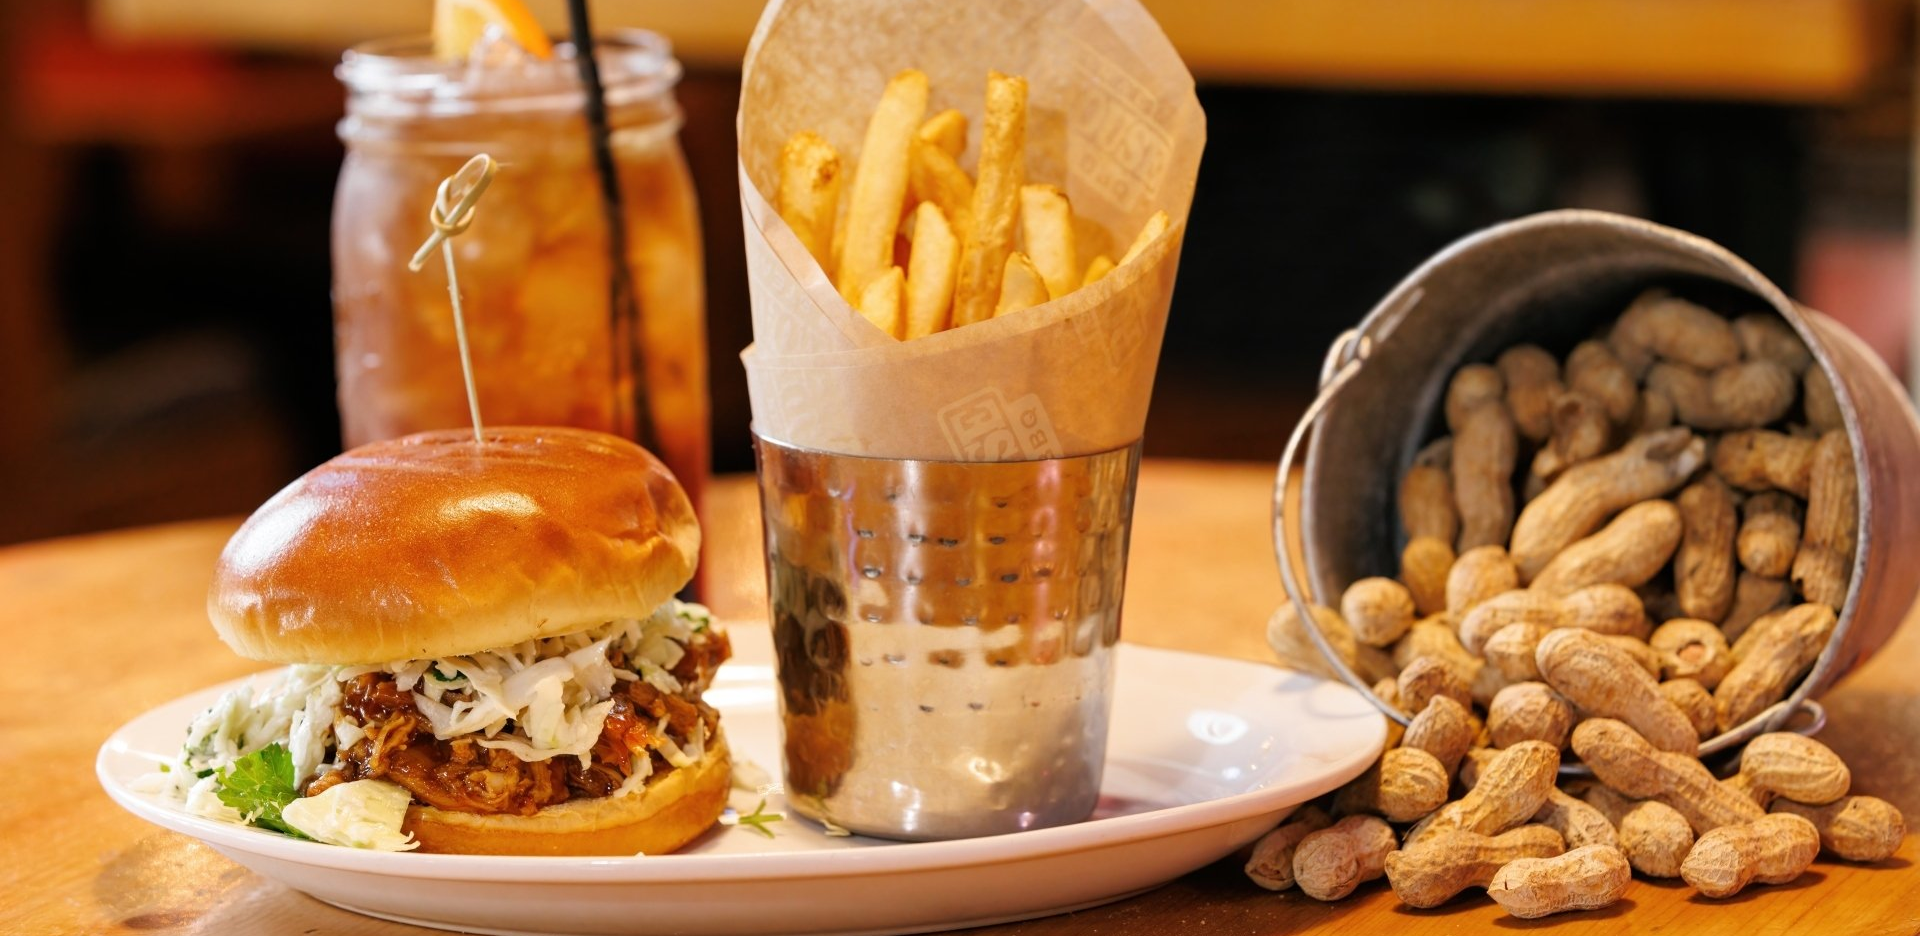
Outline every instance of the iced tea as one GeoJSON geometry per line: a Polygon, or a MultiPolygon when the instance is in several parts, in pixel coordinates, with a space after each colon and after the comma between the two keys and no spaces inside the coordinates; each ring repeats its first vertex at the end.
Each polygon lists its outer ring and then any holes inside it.
{"type": "Polygon", "coordinates": [[[696,498],[708,470],[709,427],[702,269],[697,203],[677,136],[681,115],[671,93],[680,71],[664,40],[642,30],[609,34],[598,45],[640,325],[634,340],[615,345],[605,208],[591,155],[580,86],[567,45],[545,62],[505,53],[456,63],[433,59],[425,39],[374,43],[349,51],[338,71],[351,96],[339,131],[349,150],[337,186],[332,233],[337,369],[345,442],[350,446],[422,430],[465,426],[469,419],[451,315],[444,262],[437,255],[416,275],[405,264],[431,230],[428,211],[438,184],[475,153],[489,152],[501,165],[469,228],[453,242],[482,415],[489,425],[567,425],[630,434],[659,454],[696,498]]]}

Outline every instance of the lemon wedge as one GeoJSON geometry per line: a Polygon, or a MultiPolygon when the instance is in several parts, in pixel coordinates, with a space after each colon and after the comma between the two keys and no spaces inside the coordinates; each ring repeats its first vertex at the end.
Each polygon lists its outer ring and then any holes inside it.
{"type": "Polygon", "coordinates": [[[553,45],[544,30],[521,0],[435,0],[432,29],[433,50],[435,57],[444,60],[464,60],[489,26],[499,26],[506,35],[529,54],[542,59],[551,58],[553,45]]]}

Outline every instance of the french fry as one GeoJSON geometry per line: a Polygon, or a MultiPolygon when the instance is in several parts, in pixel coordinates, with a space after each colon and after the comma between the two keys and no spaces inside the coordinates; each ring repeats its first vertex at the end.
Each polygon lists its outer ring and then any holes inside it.
{"type": "Polygon", "coordinates": [[[931,202],[939,206],[955,233],[963,238],[968,226],[967,221],[975,188],[974,182],[951,154],[934,144],[922,140],[915,143],[910,178],[912,198],[916,203],[931,202]]]}
{"type": "Polygon", "coordinates": [[[811,130],[795,134],[783,147],[780,156],[776,209],[825,271],[833,269],[832,247],[843,177],[840,155],[831,145],[811,130]]]}
{"type": "Polygon", "coordinates": [[[899,267],[891,266],[870,281],[860,293],[856,305],[857,311],[884,332],[896,338],[901,338],[903,334],[902,308],[904,275],[899,267]]]}
{"type": "Polygon", "coordinates": [[[995,317],[1007,315],[1049,301],[1049,293],[1041,273],[1026,254],[1018,251],[1010,252],[1005,263],[998,299],[994,313],[995,317]]]}
{"type": "Polygon", "coordinates": [[[904,339],[909,340],[944,330],[948,324],[960,244],[940,207],[932,201],[923,201],[915,209],[913,241],[906,276],[904,339]]]}
{"type": "Polygon", "coordinates": [[[922,124],[918,132],[919,140],[935,145],[956,159],[964,152],[966,145],[967,119],[959,110],[949,109],[935,115],[922,124]]]}
{"type": "Polygon", "coordinates": [[[1156,211],[1147,221],[1120,261],[1121,266],[1134,259],[1153,242],[1168,230],[1171,220],[1164,211],[1156,211]]]}
{"type": "Polygon", "coordinates": [[[827,268],[831,274],[837,274],[844,245],[849,212],[842,210],[836,212],[832,236],[830,251],[831,264],[827,268]]]}
{"type": "Polygon", "coordinates": [[[1013,248],[1019,203],[1018,192],[1023,181],[1027,86],[1025,79],[992,71],[988,76],[979,165],[960,258],[952,317],[956,328],[989,318],[994,314],[1008,255],[1013,248]]]}
{"type": "Polygon", "coordinates": [[[1097,255],[1089,264],[1081,281],[1081,287],[1090,286],[1111,272],[1115,267],[1114,262],[1105,255],[1097,255]]]}
{"type": "Polygon", "coordinates": [[[1172,226],[1166,212],[1155,212],[1117,262],[1102,254],[1080,269],[1072,207],[1058,186],[1025,183],[1026,79],[994,72],[988,73],[977,174],[971,177],[957,160],[967,147],[968,117],[951,109],[927,117],[928,81],[923,72],[910,68],[893,76],[869,120],[858,163],[848,168],[831,145],[810,131],[797,134],[782,148],[776,208],[832,278],[836,288],[865,317],[894,338],[909,340],[1042,304],[1096,282],[1140,255],[1172,226]]]}
{"type": "Polygon", "coordinates": [[[924,118],[929,90],[926,74],[909,68],[890,80],[868,125],[854,175],[846,229],[836,276],[837,289],[849,300],[864,296],[866,286],[891,265],[893,240],[906,197],[912,145],[919,125],[924,118]]]}
{"type": "Polygon", "coordinates": [[[1027,255],[1045,282],[1049,296],[1056,299],[1078,288],[1079,280],[1072,212],[1067,198],[1056,186],[1043,184],[1023,185],[1020,192],[1020,215],[1027,255]]]}

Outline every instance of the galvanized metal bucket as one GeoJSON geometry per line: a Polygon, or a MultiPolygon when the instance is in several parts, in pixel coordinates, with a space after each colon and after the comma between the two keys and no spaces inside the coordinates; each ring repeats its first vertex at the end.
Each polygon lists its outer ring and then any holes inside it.
{"type": "MultiPolygon", "coordinates": [[[[1319,395],[1296,426],[1283,455],[1274,496],[1274,538],[1286,591],[1306,622],[1308,605],[1334,603],[1347,582],[1396,569],[1403,538],[1394,511],[1396,485],[1422,443],[1439,432],[1441,401],[1453,370],[1525,341],[1553,348],[1570,346],[1619,314],[1633,296],[1650,285],[1683,283],[1736,295],[1776,312],[1800,335],[1833,385],[1855,456],[1859,493],[1858,544],[1847,597],[1828,646],[1790,696],[1747,722],[1701,744],[1703,756],[1735,747],[1758,734],[1792,725],[1811,734],[1825,721],[1813,698],[1878,650],[1908,614],[1920,592],[1920,564],[1897,554],[1902,545],[1920,542],[1920,423],[1905,391],[1878,358],[1845,327],[1796,303],[1747,263],[1713,242],[1643,220],[1602,212],[1569,209],[1535,215],[1480,231],[1446,248],[1407,277],[1354,328],[1335,341],[1323,366],[1319,395]],[[1310,431],[1298,517],[1284,510],[1286,480],[1310,431]],[[1297,526],[1306,566],[1304,578],[1287,548],[1289,527],[1297,526]]],[[[1314,627],[1306,628],[1334,669],[1398,723],[1407,717],[1378,698],[1334,653],[1314,627]]]]}

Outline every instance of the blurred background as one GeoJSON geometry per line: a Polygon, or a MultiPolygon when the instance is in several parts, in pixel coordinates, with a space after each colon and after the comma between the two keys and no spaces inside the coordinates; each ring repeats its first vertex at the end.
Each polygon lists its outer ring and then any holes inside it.
{"type": "MultiPolygon", "coordinates": [[[[1557,206],[1601,208],[1645,217],[1719,240],[1801,299],[1849,324],[1903,376],[1912,366],[1913,7],[1882,0],[1146,0],[1199,79],[1210,132],[1146,441],[1149,456],[1272,460],[1307,400],[1325,345],[1434,250],[1486,224],[1557,206]]],[[[345,95],[332,73],[343,48],[368,38],[426,31],[431,0],[0,0],[0,205],[0,542],[250,510],[290,478],[339,450],[329,291],[328,220],[343,149],[335,134],[345,95]]],[[[737,352],[750,340],[732,136],[739,64],[761,0],[599,0],[600,26],[642,25],[668,34],[685,64],[683,141],[704,220],[716,471],[750,471],[747,399],[737,352]]],[[[533,0],[534,12],[557,33],[565,22],[559,0],[533,0]]]]}

